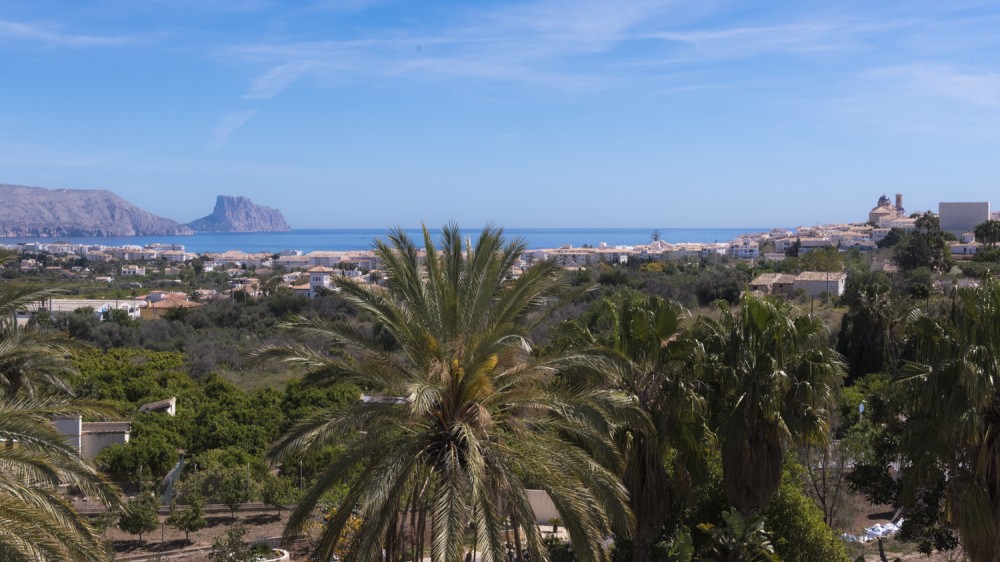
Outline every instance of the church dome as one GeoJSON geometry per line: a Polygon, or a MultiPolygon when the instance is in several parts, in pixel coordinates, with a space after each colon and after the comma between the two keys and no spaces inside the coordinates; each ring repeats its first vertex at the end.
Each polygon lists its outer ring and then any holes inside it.
{"type": "Polygon", "coordinates": [[[878,200],[877,208],[878,207],[890,206],[891,204],[890,199],[886,196],[888,195],[883,194],[878,200]]]}

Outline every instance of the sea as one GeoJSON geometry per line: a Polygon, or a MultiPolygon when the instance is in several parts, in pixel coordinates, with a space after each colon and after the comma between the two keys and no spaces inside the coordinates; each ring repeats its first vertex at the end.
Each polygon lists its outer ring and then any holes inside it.
{"type": "MultiPolygon", "coordinates": [[[[144,245],[158,243],[183,245],[186,251],[200,254],[235,250],[252,253],[264,252],[273,253],[295,249],[302,252],[323,251],[368,250],[376,238],[387,239],[388,229],[297,229],[287,232],[259,233],[199,233],[183,236],[136,236],[33,238],[0,238],[0,244],[12,245],[27,242],[90,244],[107,246],[144,245]]],[[[766,228],[553,228],[508,228],[503,230],[506,238],[522,237],[530,249],[556,248],[566,245],[581,247],[585,245],[596,246],[604,242],[609,246],[648,244],[656,230],[661,239],[671,243],[694,242],[728,242],[745,233],[766,232],[766,228]]],[[[422,246],[422,231],[417,228],[403,229],[422,246]]],[[[463,229],[463,233],[475,240],[481,229],[463,229]]],[[[440,231],[430,230],[435,237],[440,231]]]]}

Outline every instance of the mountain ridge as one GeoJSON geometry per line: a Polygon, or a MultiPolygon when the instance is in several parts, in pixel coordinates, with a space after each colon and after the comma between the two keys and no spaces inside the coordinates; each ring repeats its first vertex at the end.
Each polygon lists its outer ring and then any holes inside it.
{"type": "Polygon", "coordinates": [[[58,189],[8,184],[0,184],[0,201],[5,202],[0,207],[0,237],[19,237],[40,236],[44,237],[173,235],[185,235],[194,234],[192,229],[173,220],[155,215],[136,206],[110,191],[95,189],[58,189]]]}

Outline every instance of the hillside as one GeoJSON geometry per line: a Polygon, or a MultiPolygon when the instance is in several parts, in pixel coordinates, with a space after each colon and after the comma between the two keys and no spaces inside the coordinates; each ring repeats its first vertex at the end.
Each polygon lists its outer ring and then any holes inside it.
{"type": "Polygon", "coordinates": [[[0,236],[12,237],[23,236],[46,236],[50,237],[91,236],[176,235],[193,234],[191,229],[172,220],[154,215],[135,206],[113,193],[103,190],[50,189],[15,185],[0,184],[0,198],[4,203],[0,208],[0,236]]]}

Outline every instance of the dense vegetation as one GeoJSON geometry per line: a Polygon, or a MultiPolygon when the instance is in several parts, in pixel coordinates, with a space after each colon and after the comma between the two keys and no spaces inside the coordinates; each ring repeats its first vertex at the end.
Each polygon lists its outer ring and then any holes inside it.
{"type": "MultiPolygon", "coordinates": [[[[78,411],[91,420],[114,415],[132,421],[132,440],[100,452],[96,466],[135,496],[118,519],[120,528],[148,532],[149,503],[163,492],[164,477],[184,458],[169,523],[190,534],[204,527],[203,506],[214,502],[235,509],[249,500],[296,509],[288,533],[300,532],[318,511],[327,523],[316,544],[319,555],[352,553],[356,560],[411,559],[421,553],[446,562],[461,560],[469,549],[504,557],[561,560],[847,560],[846,547],[833,530],[851,529],[844,506],[849,489],[906,517],[900,537],[925,552],[963,547],[971,561],[989,560],[1000,528],[999,454],[995,443],[1000,287],[986,272],[997,269],[988,252],[960,266],[980,284],[961,289],[934,217],[922,217],[914,233],[893,232],[874,256],[831,249],[750,265],[722,258],[608,266],[566,274],[549,264],[537,265],[513,281],[507,269],[522,247],[487,229],[471,249],[450,229],[422,262],[413,243],[400,233],[378,249],[386,266],[384,288],[338,280],[340,290],[309,301],[271,283],[259,298],[231,298],[148,322],[113,313],[103,320],[90,310],[35,316],[28,328],[3,323],[1,437],[9,444],[22,406],[33,424],[53,413],[78,411]],[[762,272],[848,271],[848,291],[838,300],[797,296],[784,301],[742,294],[749,280],[762,272]],[[524,488],[544,488],[557,505],[571,544],[544,535],[532,521],[524,488]],[[177,397],[177,416],[139,412],[141,404],[177,397]],[[904,269],[893,275],[869,272],[870,263],[889,258],[904,269]],[[596,539],[614,536],[610,549],[596,539]]],[[[58,517],[75,534],[39,536],[37,546],[10,538],[26,527],[0,526],[0,545],[15,559],[102,558],[93,530],[67,510],[58,517]]],[[[118,495],[40,426],[38,455],[59,459],[60,475],[115,506],[118,495]]],[[[8,281],[7,316],[39,292],[8,281]]],[[[186,287],[225,282],[193,269],[182,274],[186,287]]],[[[979,229],[992,248],[996,241],[994,224],[979,229]]],[[[6,485],[17,485],[9,469],[0,468],[6,485]]]]}

